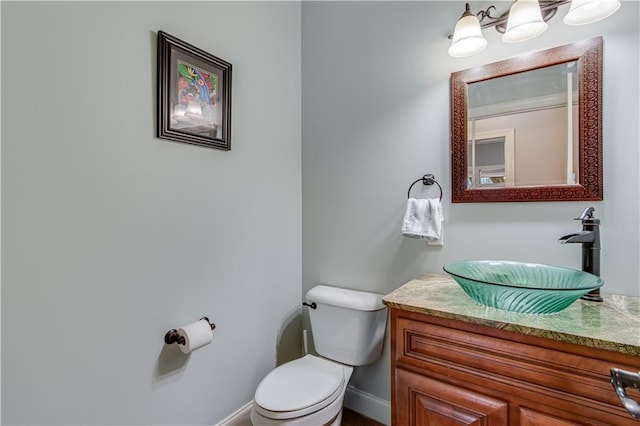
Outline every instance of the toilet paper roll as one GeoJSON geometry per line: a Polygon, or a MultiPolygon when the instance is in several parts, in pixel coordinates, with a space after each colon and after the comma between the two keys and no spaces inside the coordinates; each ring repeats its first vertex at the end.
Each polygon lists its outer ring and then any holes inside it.
{"type": "Polygon", "coordinates": [[[211,343],[212,339],[212,333],[211,326],[207,320],[200,320],[179,328],[177,332],[180,337],[184,337],[185,343],[178,345],[183,353],[188,354],[193,351],[211,343]]]}

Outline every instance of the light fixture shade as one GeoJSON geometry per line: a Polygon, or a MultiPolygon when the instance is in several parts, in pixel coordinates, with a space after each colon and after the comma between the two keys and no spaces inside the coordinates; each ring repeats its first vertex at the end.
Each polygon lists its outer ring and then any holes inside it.
{"type": "Polygon", "coordinates": [[[465,12],[456,24],[451,44],[448,51],[449,55],[453,57],[466,57],[480,52],[486,47],[487,41],[483,35],[478,18],[470,12],[468,3],[467,3],[465,12]]]}
{"type": "Polygon", "coordinates": [[[518,42],[528,40],[542,34],[548,27],[547,23],[543,20],[538,0],[517,0],[510,9],[506,30],[502,37],[502,41],[507,42],[518,42]]]}
{"type": "Polygon", "coordinates": [[[562,21],[568,25],[580,25],[589,24],[603,19],[613,14],[619,9],[621,4],[619,0],[572,0],[571,6],[569,11],[562,21]]]}

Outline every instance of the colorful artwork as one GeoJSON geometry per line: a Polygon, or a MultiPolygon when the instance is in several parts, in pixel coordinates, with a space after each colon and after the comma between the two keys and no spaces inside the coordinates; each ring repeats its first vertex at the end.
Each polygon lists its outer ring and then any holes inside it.
{"type": "Polygon", "coordinates": [[[158,31],[158,109],[157,134],[159,138],[230,151],[231,119],[231,91],[232,65],[221,59],[162,31],[158,31]]]}
{"type": "Polygon", "coordinates": [[[178,80],[177,88],[178,94],[177,103],[174,110],[173,119],[178,122],[182,122],[186,126],[203,125],[212,128],[217,127],[216,118],[216,105],[218,82],[218,76],[182,61],[177,60],[178,80]]]}

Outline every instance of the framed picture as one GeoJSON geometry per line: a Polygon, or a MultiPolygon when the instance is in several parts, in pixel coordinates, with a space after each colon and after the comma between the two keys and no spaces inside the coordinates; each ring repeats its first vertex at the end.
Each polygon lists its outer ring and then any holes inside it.
{"type": "Polygon", "coordinates": [[[231,119],[231,85],[232,65],[223,60],[162,31],[158,31],[158,103],[157,136],[160,138],[230,151],[231,119]]]}

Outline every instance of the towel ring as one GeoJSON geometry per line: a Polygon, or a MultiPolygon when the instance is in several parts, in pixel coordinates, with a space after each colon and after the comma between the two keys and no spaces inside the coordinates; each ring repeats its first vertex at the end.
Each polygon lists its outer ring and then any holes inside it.
{"type": "Polygon", "coordinates": [[[411,198],[410,193],[413,186],[417,183],[421,181],[425,185],[432,185],[435,183],[438,187],[440,191],[440,198],[439,196],[440,201],[442,201],[443,191],[441,186],[435,179],[433,174],[427,174],[423,176],[423,177],[416,180],[411,184],[408,190],[407,194],[408,198],[411,198]]]}

